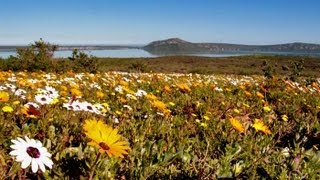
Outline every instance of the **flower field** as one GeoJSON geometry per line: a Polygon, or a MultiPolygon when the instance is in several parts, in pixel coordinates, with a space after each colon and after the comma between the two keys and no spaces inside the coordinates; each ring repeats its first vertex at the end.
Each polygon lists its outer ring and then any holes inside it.
{"type": "Polygon", "coordinates": [[[281,78],[266,79],[262,76],[213,75],[144,73],[127,73],[113,72],[92,74],[71,72],[60,74],[39,72],[35,73],[25,72],[0,72],[0,179],[165,179],[214,179],[221,178],[256,179],[260,178],[273,179],[320,179],[320,124],[318,118],[320,114],[320,78],[313,81],[301,78],[297,83],[281,78]]]}

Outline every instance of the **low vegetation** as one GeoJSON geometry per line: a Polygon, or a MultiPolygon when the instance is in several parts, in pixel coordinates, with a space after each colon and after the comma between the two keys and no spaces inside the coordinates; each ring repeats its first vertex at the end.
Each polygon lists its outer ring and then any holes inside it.
{"type": "Polygon", "coordinates": [[[265,75],[264,69],[269,65],[275,75],[288,76],[294,71],[298,70],[300,72],[299,76],[312,77],[319,77],[320,73],[320,58],[316,57],[287,56],[269,55],[249,55],[251,56],[227,57],[223,57],[219,58],[213,57],[178,56],[169,56],[150,58],[99,58],[100,64],[100,71],[111,71],[134,72],[146,72],[169,73],[182,73],[205,74],[227,74],[250,75],[265,75]],[[295,64],[300,64],[304,69],[295,69],[295,64]]]}
{"type": "MultiPolygon", "coordinates": [[[[213,179],[224,178],[247,179],[320,179],[320,154],[319,150],[320,132],[320,82],[316,69],[312,70],[312,65],[318,66],[317,58],[309,58],[277,56],[255,56],[224,58],[186,57],[166,57],[147,59],[97,59],[75,51],[69,59],[54,59],[51,54],[43,53],[38,45],[32,51],[25,50],[16,57],[11,57],[2,62],[1,67],[12,71],[0,71],[0,179],[213,179]],[[19,68],[13,69],[18,63],[9,67],[9,62],[21,62],[19,68]],[[27,69],[32,65],[36,69],[27,69]]],[[[51,52],[55,49],[45,49],[51,52]]]]}

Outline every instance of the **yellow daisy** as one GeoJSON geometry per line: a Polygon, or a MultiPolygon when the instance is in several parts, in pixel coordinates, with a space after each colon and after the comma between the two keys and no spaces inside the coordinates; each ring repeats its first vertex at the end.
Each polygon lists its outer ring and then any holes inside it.
{"type": "Polygon", "coordinates": [[[267,126],[265,125],[263,121],[259,119],[255,119],[254,124],[250,125],[258,132],[259,131],[261,131],[266,134],[271,134],[271,132],[267,126]]]}
{"type": "Polygon", "coordinates": [[[264,112],[270,112],[271,110],[272,109],[268,106],[264,106],[263,108],[264,112]]]}
{"type": "Polygon", "coordinates": [[[161,101],[157,100],[152,103],[154,107],[162,111],[166,109],[167,107],[165,103],[161,101]]]}
{"type": "Polygon", "coordinates": [[[127,141],[121,140],[121,135],[118,134],[118,130],[111,127],[99,120],[93,120],[86,120],[83,128],[85,132],[85,133],[91,140],[88,144],[96,147],[99,148],[99,152],[102,154],[107,153],[109,157],[114,157],[112,156],[123,158],[124,156],[122,155],[127,155],[129,150],[130,150],[129,144],[127,141]]]}
{"type": "Polygon", "coordinates": [[[234,128],[241,133],[244,133],[245,132],[245,128],[244,127],[240,121],[234,118],[229,119],[230,122],[233,127],[234,128]]]}
{"type": "Polygon", "coordinates": [[[4,106],[2,109],[3,112],[9,113],[13,112],[13,108],[9,106],[4,106]]]}

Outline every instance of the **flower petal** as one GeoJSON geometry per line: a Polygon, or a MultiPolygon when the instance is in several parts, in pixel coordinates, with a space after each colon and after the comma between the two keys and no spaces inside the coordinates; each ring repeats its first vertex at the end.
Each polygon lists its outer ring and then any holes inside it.
{"type": "Polygon", "coordinates": [[[17,156],[21,154],[23,152],[21,150],[17,149],[18,150],[14,150],[9,153],[10,155],[17,156]]]}
{"type": "Polygon", "coordinates": [[[31,157],[27,157],[23,160],[25,161],[22,161],[21,168],[25,169],[26,168],[30,165],[32,158],[31,157]]]}
{"type": "Polygon", "coordinates": [[[37,159],[32,159],[32,172],[35,173],[38,171],[38,164],[36,160],[37,159]]]}
{"type": "Polygon", "coordinates": [[[37,162],[42,172],[46,172],[44,171],[46,170],[44,164],[41,159],[36,159],[37,162]]]}
{"type": "Polygon", "coordinates": [[[53,163],[52,160],[46,157],[44,157],[41,159],[44,165],[46,165],[49,169],[53,169],[52,168],[53,163]]]}

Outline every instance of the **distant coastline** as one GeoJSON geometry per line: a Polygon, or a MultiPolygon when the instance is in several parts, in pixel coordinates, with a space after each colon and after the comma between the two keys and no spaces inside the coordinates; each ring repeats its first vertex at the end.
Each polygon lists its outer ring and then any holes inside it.
{"type": "MultiPolygon", "coordinates": [[[[58,47],[57,51],[71,51],[75,49],[80,50],[88,51],[101,50],[112,50],[133,49],[144,50],[151,54],[158,56],[167,55],[178,55],[201,54],[255,54],[253,53],[262,54],[307,54],[316,54],[320,53],[320,44],[300,43],[295,42],[295,43],[280,44],[270,45],[246,45],[240,44],[218,43],[194,43],[190,42],[177,38],[171,38],[164,40],[154,41],[146,45],[57,45],[58,47]]],[[[15,52],[17,48],[25,48],[29,46],[19,46],[9,45],[11,46],[0,45],[0,52],[15,52]]]]}

